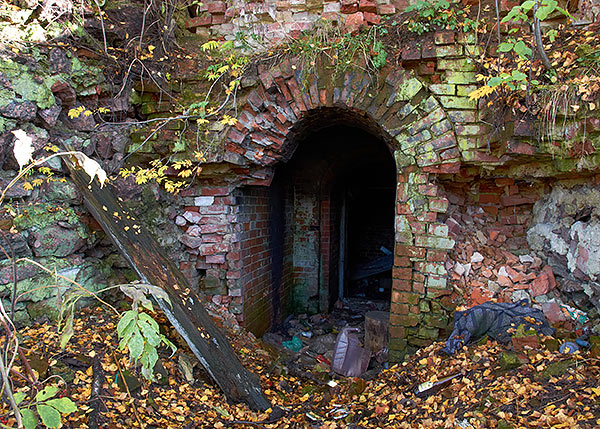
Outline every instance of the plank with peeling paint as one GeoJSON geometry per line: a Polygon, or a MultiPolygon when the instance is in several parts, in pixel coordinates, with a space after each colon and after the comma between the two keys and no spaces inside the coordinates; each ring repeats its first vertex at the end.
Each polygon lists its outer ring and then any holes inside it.
{"type": "Polygon", "coordinates": [[[89,181],[89,176],[80,169],[76,169],[67,161],[72,179],[84,196],[85,205],[143,282],[161,287],[167,292],[171,305],[163,300],[155,299],[171,323],[185,340],[205,369],[229,399],[236,402],[246,402],[252,409],[263,410],[270,408],[270,404],[263,394],[257,376],[244,368],[235,354],[231,345],[224,334],[216,325],[203,306],[200,299],[190,286],[187,280],[164,252],[156,241],[136,219],[116,199],[108,184],[101,188],[97,180],[89,181]]]}

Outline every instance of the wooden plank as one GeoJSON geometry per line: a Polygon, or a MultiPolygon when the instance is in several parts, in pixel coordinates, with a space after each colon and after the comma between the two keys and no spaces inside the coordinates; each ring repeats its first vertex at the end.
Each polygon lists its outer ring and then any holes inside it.
{"type": "Polygon", "coordinates": [[[108,183],[102,189],[97,180],[89,181],[89,176],[81,170],[75,168],[67,161],[72,179],[84,196],[85,205],[143,282],[161,287],[167,292],[172,305],[160,299],[156,300],[170,322],[184,339],[205,369],[229,399],[236,402],[246,402],[252,409],[263,410],[270,408],[270,404],[263,394],[257,377],[242,366],[223,332],[218,328],[203,306],[200,299],[190,286],[186,279],[175,265],[164,253],[160,246],[135,217],[122,207],[115,197],[108,183]]]}

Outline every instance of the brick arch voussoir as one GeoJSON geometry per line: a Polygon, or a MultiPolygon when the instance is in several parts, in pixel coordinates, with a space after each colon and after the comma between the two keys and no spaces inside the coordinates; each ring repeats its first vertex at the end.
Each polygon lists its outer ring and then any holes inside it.
{"type": "Polygon", "coordinates": [[[228,131],[225,140],[225,151],[235,155],[239,164],[248,163],[265,166],[270,166],[290,158],[295,148],[289,138],[290,132],[307,113],[320,108],[333,107],[357,112],[368,117],[386,133],[392,150],[396,150],[399,169],[413,164],[429,173],[456,173],[460,166],[460,154],[452,123],[435,95],[430,93],[425,85],[410,72],[403,69],[384,68],[377,76],[372,76],[366,69],[352,68],[337,76],[321,64],[306,77],[301,67],[295,67],[299,60],[291,58],[259,73],[258,85],[247,94],[241,107],[237,124],[228,131]]]}
{"type": "Polygon", "coordinates": [[[396,161],[399,171],[411,165],[418,167],[424,173],[457,173],[460,168],[460,153],[453,124],[450,118],[436,95],[432,94],[425,84],[408,72],[405,72],[399,76],[394,76],[394,89],[389,101],[389,107],[382,117],[374,116],[381,126],[394,140],[396,161]]]}

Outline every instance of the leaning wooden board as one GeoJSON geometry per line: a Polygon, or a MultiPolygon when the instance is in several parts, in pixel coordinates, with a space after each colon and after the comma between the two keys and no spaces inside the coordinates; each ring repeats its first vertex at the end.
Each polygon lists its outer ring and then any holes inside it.
{"type": "Polygon", "coordinates": [[[74,167],[69,160],[65,160],[70,170],[72,179],[84,196],[85,205],[143,282],[160,287],[166,291],[170,300],[170,304],[160,299],[155,299],[170,322],[184,339],[205,369],[229,399],[238,402],[246,402],[252,409],[263,410],[270,408],[270,404],[263,394],[257,377],[242,366],[225,335],[215,324],[190,286],[187,280],[175,265],[164,253],[157,242],[135,218],[128,211],[124,209],[111,191],[111,185],[107,184],[101,188],[97,178],[90,183],[90,177],[83,171],[74,167]]]}

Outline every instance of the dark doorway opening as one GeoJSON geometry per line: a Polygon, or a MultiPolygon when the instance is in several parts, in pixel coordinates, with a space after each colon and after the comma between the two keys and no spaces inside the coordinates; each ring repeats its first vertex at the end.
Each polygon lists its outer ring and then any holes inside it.
{"type": "Polygon", "coordinates": [[[277,191],[270,194],[282,200],[270,206],[284,209],[284,213],[272,217],[272,221],[277,223],[270,231],[281,235],[271,239],[280,251],[278,260],[284,267],[277,267],[277,274],[285,278],[279,282],[281,302],[288,303],[284,313],[289,314],[329,312],[338,299],[358,297],[385,301],[389,304],[391,294],[394,236],[396,169],[392,154],[383,140],[372,133],[350,125],[335,125],[310,132],[304,132],[290,161],[278,167],[274,181],[277,191]]]}

